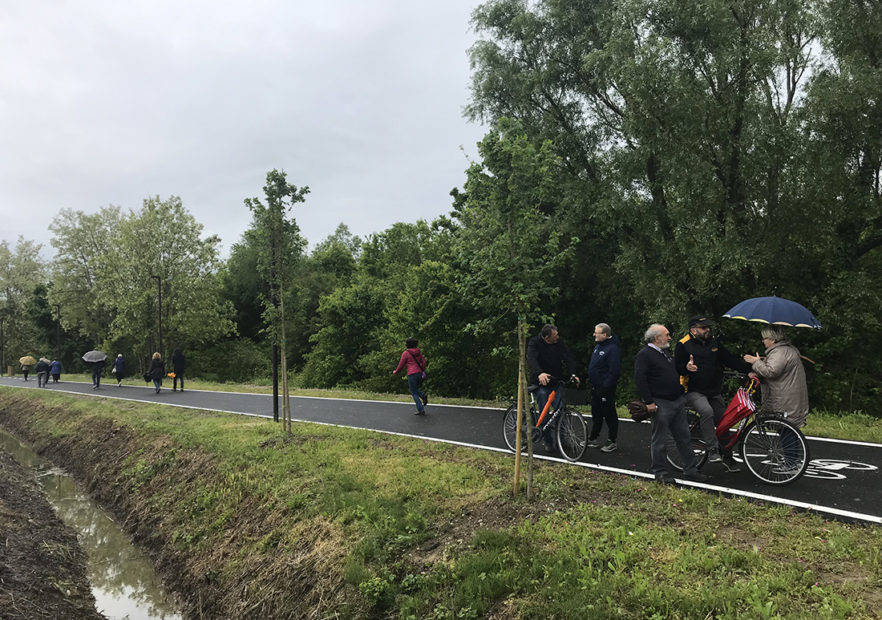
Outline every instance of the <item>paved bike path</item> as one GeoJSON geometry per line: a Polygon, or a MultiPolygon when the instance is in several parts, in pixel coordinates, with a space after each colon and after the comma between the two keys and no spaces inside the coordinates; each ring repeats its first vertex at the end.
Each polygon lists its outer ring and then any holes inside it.
{"type": "MultiPolygon", "coordinates": [[[[811,464],[805,476],[791,485],[779,487],[763,484],[744,469],[741,473],[727,473],[722,465],[708,464],[703,471],[711,476],[709,483],[689,485],[817,511],[828,516],[882,524],[882,444],[809,438],[811,464]]],[[[292,415],[299,420],[369,429],[498,450],[508,452],[502,437],[502,411],[496,409],[428,404],[426,416],[413,416],[414,404],[382,401],[365,401],[292,396],[292,415]]],[[[199,409],[217,410],[272,418],[272,397],[268,395],[186,390],[182,393],[164,389],[156,395],[152,387],[104,385],[97,391],[91,389],[91,384],[78,382],[61,382],[45,388],[108,398],[116,398],[199,409]]],[[[637,424],[623,418],[619,426],[618,451],[607,454],[595,449],[588,450],[579,465],[649,478],[649,423],[637,424]]],[[[23,381],[20,377],[1,377],[0,385],[21,388],[36,388],[36,380],[23,381]]],[[[561,460],[557,454],[548,455],[538,446],[537,457],[561,460]]]]}

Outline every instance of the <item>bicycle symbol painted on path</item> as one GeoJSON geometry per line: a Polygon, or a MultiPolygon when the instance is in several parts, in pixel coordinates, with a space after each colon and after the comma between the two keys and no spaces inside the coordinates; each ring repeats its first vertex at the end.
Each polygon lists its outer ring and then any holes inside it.
{"type": "Polygon", "coordinates": [[[857,462],[832,459],[813,459],[809,464],[804,475],[812,478],[832,480],[842,480],[848,478],[844,472],[847,470],[856,471],[873,471],[878,470],[877,466],[869,464],[857,462]]]}

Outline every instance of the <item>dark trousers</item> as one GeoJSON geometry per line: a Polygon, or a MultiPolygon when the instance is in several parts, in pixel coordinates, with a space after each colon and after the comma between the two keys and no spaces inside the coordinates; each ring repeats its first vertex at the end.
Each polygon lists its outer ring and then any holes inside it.
{"type": "Polygon", "coordinates": [[[668,473],[666,456],[668,438],[672,437],[684,464],[684,475],[689,476],[697,473],[695,456],[692,448],[690,434],[685,411],[685,396],[682,395],[675,400],[653,399],[658,408],[652,419],[651,442],[651,466],[652,472],[657,478],[668,473]]]}
{"type": "Polygon", "coordinates": [[[618,419],[615,404],[615,389],[614,387],[605,391],[600,388],[593,388],[591,405],[592,409],[592,427],[589,439],[593,440],[599,437],[604,420],[608,427],[608,440],[612,442],[616,442],[618,429],[618,419]]]}
{"type": "Polygon", "coordinates": [[[98,386],[100,386],[100,382],[102,371],[101,369],[96,369],[92,371],[92,379],[93,385],[98,386]]]}
{"type": "Polygon", "coordinates": [[[176,373],[173,379],[173,389],[176,390],[177,388],[178,380],[180,380],[180,387],[183,392],[184,388],[184,372],[176,373]]]}
{"type": "MultiPolygon", "coordinates": [[[[540,416],[554,388],[549,385],[540,385],[535,392],[535,396],[538,409],[536,413],[540,416]]],[[[549,408],[544,424],[554,411],[561,406],[563,390],[558,390],[554,400],[549,408]]],[[[552,436],[551,429],[543,431],[542,439],[545,444],[553,445],[554,441],[552,436]]]]}

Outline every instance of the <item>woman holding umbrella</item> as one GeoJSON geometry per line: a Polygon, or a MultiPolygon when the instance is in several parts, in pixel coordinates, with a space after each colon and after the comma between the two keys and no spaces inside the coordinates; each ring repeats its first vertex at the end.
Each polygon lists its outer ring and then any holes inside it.
{"type": "Polygon", "coordinates": [[[804,426],[809,410],[809,404],[806,379],[799,350],[787,340],[781,326],[818,329],[822,327],[819,321],[807,308],[796,302],[775,296],[753,298],[742,301],[722,316],[729,318],[758,322],[767,324],[761,331],[762,342],[765,347],[765,359],[757,355],[744,355],[744,360],[752,366],[752,370],[760,377],[764,411],[782,414],[797,427],[804,426]]]}
{"type": "Polygon", "coordinates": [[[92,389],[99,390],[101,375],[106,363],[107,355],[101,351],[97,350],[92,350],[82,356],[83,361],[90,365],[92,372],[92,389]]]}
{"type": "Polygon", "coordinates": [[[28,379],[28,374],[30,373],[32,365],[36,364],[37,360],[32,356],[28,355],[29,356],[22,356],[19,360],[24,378],[26,382],[28,379]]]}
{"type": "Polygon", "coordinates": [[[805,372],[802,364],[799,350],[786,339],[782,329],[773,325],[762,328],[761,335],[765,349],[765,358],[754,355],[744,355],[744,360],[751,365],[753,370],[760,378],[764,410],[783,414],[788,420],[798,427],[804,426],[809,412],[809,404],[805,372]]]}

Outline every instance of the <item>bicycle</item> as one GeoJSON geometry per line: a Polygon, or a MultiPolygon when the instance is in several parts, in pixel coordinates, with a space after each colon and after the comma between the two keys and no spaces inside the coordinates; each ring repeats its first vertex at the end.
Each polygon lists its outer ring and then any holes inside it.
{"type": "MultiPolygon", "coordinates": [[[[567,460],[573,462],[578,461],[583,455],[587,446],[588,429],[584,418],[577,412],[569,408],[562,399],[559,407],[553,411],[549,412],[558,393],[575,378],[575,374],[568,380],[559,380],[555,389],[550,393],[544,410],[538,414],[535,393],[540,386],[532,385],[527,388],[530,398],[529,409],[533,443],[540,441],[544,433],[553,429],[555,442],[562,456],[567,460]]],[[[503,420],[503,433],[506,444],[512,452],[516,452],[517,428],[517,403],[515,402],[505,410],[503,420]]],[[[522,434],[521,441],[522,451],[526,450],[527,440],[526,425],[522,425],[522,434]]]]}
{"type": "MultiPolygon", "coordinates": [[[[752,398],[759,383],[758,379],[751,378],[746,387],[740,389],[728,407],[716,431],[718,441],[723,450],[733,450],[737,447],[742,460],[749,471],[763,483],[780,486],[795,482],[805,473],[810,461],[808,444],[803,433],[780,413],[764,411],[756,406],[752,398]]],[[[697,412],[687,408],[687,422],[689,426],[692,445],[699,469],[708,461],[707,446],[703,441],[697,412]]],[[[683,466],[677,449],[671,450],[669,441],[668,462],[676,469],[682,472],[683,466]]]]}

